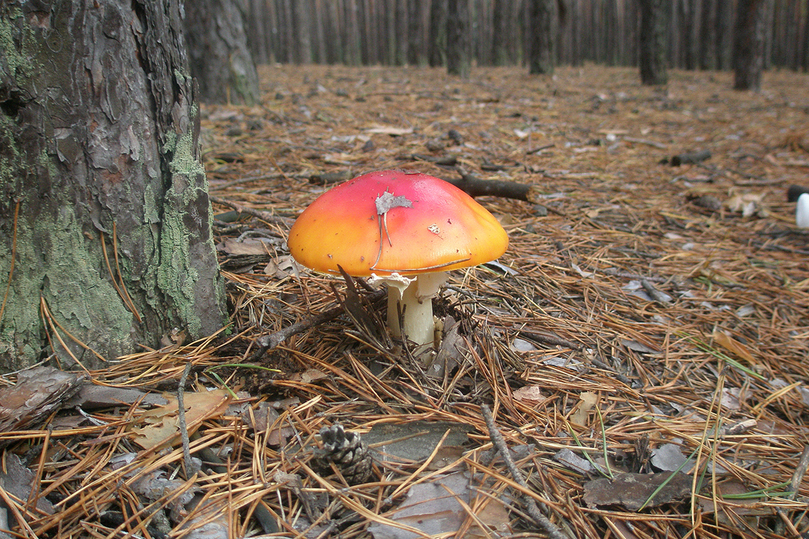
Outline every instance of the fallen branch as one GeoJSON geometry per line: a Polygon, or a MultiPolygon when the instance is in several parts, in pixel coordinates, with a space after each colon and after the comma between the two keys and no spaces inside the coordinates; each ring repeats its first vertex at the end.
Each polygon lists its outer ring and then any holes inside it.
{"type": "Polygon", "coordinates": [[[535,186],[510,181],[496,180],[485,180],[480,178],[460,167],[455,168],[462,177],[459,179],[451,179],[441,178],[449,183],[457,187],[472,197],[485,196],[492,196],[525,201],[533,203],[540,203],[540,194],[535,186]]]}
{"type": "MultiPolygon", "coordinates": [[[[526,489],[530,489],[520,471],[516,466],[511,458],[509,450],[502,436],[496,426],[491,411],[487,405],[482,404],[481,409],[492,443],[503,459],[508,469],[515,481],[522,487],[526,489]]],[[[536,502],[533,498],[523,495],[522,498],[529,515],[536,523],[542,527],[551,539],[570,539],[541,512],[536,502]]]]}
{"type": "Polygon", "coordinates": [[[712,153],[708,150],[701,150],[696,152],[679,154],[672,157],[671,162],[671,166],[680,166],[686,164],[695,164],[710,158],[712,153]]]}

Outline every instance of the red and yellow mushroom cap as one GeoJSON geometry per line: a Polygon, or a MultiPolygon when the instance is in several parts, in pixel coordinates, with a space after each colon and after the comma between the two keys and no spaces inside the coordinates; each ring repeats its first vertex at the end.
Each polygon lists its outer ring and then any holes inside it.
{"type": "Polygon", "coordinates": [[[303,265],[320,272],[337,273],[339,264],[351,276],[388,275],[395,273],[406,276],[473,266],[496,259],[504,253],[508,245],[508,235],[492,214],[464,192],[447,182],[425,174],[385,170],[361,175],[326,192],[313,202],[297,219],[289,233],[288,245],[293,258],[303,265]]]}

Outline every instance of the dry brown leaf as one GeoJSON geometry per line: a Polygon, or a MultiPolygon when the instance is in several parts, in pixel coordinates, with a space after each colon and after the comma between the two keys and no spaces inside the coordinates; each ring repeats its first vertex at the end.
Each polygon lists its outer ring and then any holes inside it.
{"type": "MultiPolygon", "coordinates": [[[[133,441],[145,449],[156,447],[172,441],[180,432],[179,426],[178,403],[176,395],[165,393],[164,397],[168,400],[169,404],[147,411],[139,418],[146,425],[132,429],[133,441]]],[[[230,400],[230,393],[225,390],[215,390],[213,391],[184,393],[184,402],[186,409],[186,425],[189,435],[193,433],[203,421],[217,416],[225,411],[230,400]]]]}
{"type": "Polygon", "coordinates": [[[754,366],[758,363],[752,353],[746,346],[723,331],[715,330],[712,336],[714,344],[715,344],[726,350],[730,355],[743,360],[752,366],[754,366]]]}

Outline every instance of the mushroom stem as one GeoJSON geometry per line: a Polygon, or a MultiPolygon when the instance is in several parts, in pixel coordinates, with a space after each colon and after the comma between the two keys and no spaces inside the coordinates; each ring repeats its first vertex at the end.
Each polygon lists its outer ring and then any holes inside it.
{"type": "Polygon", "coordinates": [[[436,272],[418,276],[415,281],[404,287],[398,282],[388,282],[388,325],[394,337],[401,338],[403,334],[410,340],[419,345],[432,344],[434,340],[435,323],[433,318],[432,299],[437,293],[440,287],[446,280],[447,276],[446,272],[436,272]],[[404,326],[400,327],[398,314],[399,310],[399,304],[404,312],[404,326]]]}

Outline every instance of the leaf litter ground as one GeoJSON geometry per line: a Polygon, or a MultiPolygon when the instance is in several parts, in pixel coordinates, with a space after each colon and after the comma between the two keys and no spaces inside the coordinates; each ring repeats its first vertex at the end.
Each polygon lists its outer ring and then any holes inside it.
{"type": "Polygon", "coordinates": [[[22,536],[141,536],[260,535],[316,537],[541,537],[796,537],[809,531],[807,465],[809,386],[809,236],[794,227],[794,205],[785,200],[788,185],[809,186],[809,78],[804,74],[767,72],[761,94],[733,92],[730,73],[673,72],[666,89],[640,87],[635,70],[591,66],[558,69],[555,77],[532,77],[515,68],[477,68],[466,82],[432,69],[277,66],[261,69],[265,98],[257,107],[207,106],[202,108],[205,161],[216,215],[215,230],[232,313],[230,330],[199,343],[182,343],[182,331],[164,347],[125,357],[66,385],[84,389],[49,409],[55,413],[3,425],[5,491],[11,527],[22,536]],[[459,177],[515,182],[531,188],[524,201],[495,196],[478,198],[507,228],[511,246],[497,263],[454,273],[435,305],[446,325],[437,367],[426,367],[385,334],[382,294],[297,267],[285,247],[286,232],[296,215],[334,182],[386,167],[417,171],[456,181],[459,177]],[[339,424],[363,438],[348,466],[324,466],[320,429],[339,424]],[[672,167],[672,156],[709,150],[709,159],[672,167]],[[182,431],[187,431],[189,454],[183,455],[182,431]],[[189,375],[184,392],[176,392],[182,375],[189,375]],[[186,418],[177,413],[184,393],[186,418]],[[27,487],[15,496],[8,485],[27,487]]]}

